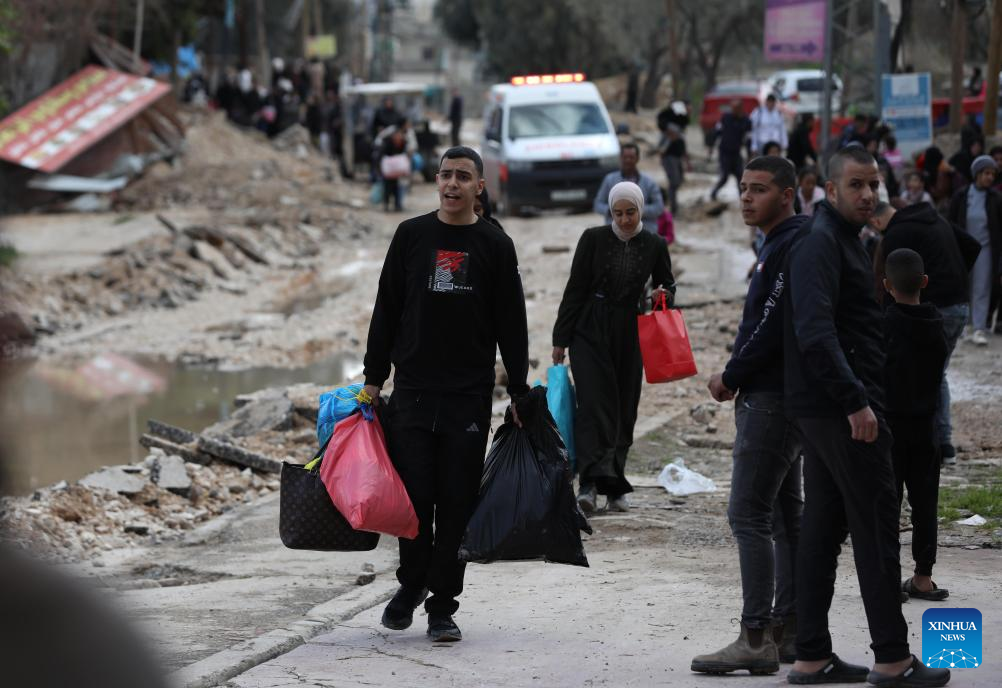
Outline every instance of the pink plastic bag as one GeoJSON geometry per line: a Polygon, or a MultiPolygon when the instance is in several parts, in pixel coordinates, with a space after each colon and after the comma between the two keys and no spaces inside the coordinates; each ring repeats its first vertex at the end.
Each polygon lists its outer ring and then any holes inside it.
{"type": "Polygon", "coordinates": [[[657,231],[658,229],[658,235],[664,238],[668,244],[673,244],[675,237],[673,215],[667,208],[658,218],[657,231]]]}
{"type": "Polygon", "coordinates": [[[321,463],[320,477],[338,510],[355,529],[383,533],[393,536],[414,539],[418,533],[418,520],[405,487],[388,456],[384,434],[378,420],[366,421],[361,413],[357,413],[337,423],[321,463]]]}

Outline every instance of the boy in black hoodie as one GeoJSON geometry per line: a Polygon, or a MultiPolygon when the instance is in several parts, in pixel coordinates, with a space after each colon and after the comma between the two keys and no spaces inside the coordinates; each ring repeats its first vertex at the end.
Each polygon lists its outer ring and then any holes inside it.
{"type": "Polygon", "coordinates": [[[894,300],[885,310],[884,323],[886,356],[885,377],[887,419],[893,435],[892,459],[900,505],[906,485],[912,509],[914,576],[903,582],[902,590],[912,597],[941,602],[949,596],[948,591],[937,587],[931,577],[937,549],[937,512],[940,465],[940,450],[934,435],[934,416],[938,404],[941,379],[949,351],[939,312],[932,303],[920,303],[921,290],[929,283],[920,254],[908,248],[901,248],[888,253],[884,267],[883,286],[894,300]]]}

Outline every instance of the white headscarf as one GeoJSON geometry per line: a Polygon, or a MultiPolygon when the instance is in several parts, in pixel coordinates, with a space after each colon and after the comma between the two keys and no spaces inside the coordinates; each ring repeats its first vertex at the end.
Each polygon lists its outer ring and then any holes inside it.
{"type": "MultiPolygon", "coordinates": [[[[622,181],[613,186],[609,194],[608,202],[611,214],[616,203],[621,200],[627,200],[636,207],[638,213],[642,216],[644,209],[644,198],[642,190],[637,184],[627,181],[622,181]]],[[[612,227],[613,231],[620,240],[625,242],[636,236],[643,228],[643,223],[639,220],[634,231],[628,234],[621,230],[613,216],[612,227]]]]}

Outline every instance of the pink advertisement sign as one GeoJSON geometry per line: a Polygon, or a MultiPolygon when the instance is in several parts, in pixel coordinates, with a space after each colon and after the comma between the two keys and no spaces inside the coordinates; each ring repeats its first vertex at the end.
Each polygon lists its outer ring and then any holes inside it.
{"type": "Polygon", "coordinates": [[[766,6],[764,51],[766,60],[774,62],[822,62],[825,38],[826,0],[767,0],[766,6]]]}

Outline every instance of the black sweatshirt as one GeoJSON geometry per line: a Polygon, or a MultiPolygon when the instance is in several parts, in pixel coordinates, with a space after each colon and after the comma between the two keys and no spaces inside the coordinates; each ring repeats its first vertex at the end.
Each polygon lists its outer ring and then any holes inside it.
{"type": "Polygon", "coordinates": [[[731,391],[783,393],[783,328],[787,263],[790,246],[801,236],[810,218],[805,215],[795,215],[776,226],[768,234],[758,256],[758,262],[752,275],[744,305],[743,315],[734,344],[732,356],[722,375],[723,384],[731,391]]]}
{"type": "Polygon", "coordinates": [[[793,417],[845,417],[868,406],[879,415],[884,407],[884,363],[882,315],[875,298],[871,262],[859,238],[860,226],[848,223],[827,200],[817,205],[807,232],[791,249],[788,291],[789,302],[784,325],[784,366],[787,413],[793,417]]]}
{"type": "Polygon", "coordinates": [[[948,354],[948,348],[941,317],[937,308],[931,303],[916,305],[892,303],[886,309],[884,317],[884,331],[886,355],[885,376],[886,398],[886,408],[888,415],[901,416],[921,416],[935,413],[940,397],[940,386],[948,354]]]}
{"type": "MultiPolygon", "coordinates": [[[[964,232],[959,232],[928,203],[919,203],[898,210],[889,221],[879,249],[876,264],[878,283],[876,287],[878,296],[882,295],[883,287],[878,281],[884,277],[884,264],[889,253],[900,248],[908,248],[918,252],[923,261],[925,272],[929,278],[929,285],[922,290],[921,301],[931,303],[940,308],[967,302],[969,298],[969,266],[964,257],[972,254],[976,256],[981,248],[977,241],[964,232]]],[[[892,297],[883,294],[882,299],[885,304],[892,297]]]]}
{"type": "Polygon", "coordinates": [[[441,222],[434,212],[402,222],[392,239],[379,280],[378,292],[369,329],[364,371],[365,383],[381,387],[389,375],[391,360],[395,367],[394,388],[462,394],[491,395],[495,380],[496,351],[499,347],[509,379],[508,394],[520,395],[528,391],[528,332],[524,298],[514,244],[506,234],[481,218],[473,225],[456,226],[441,222]]]}

